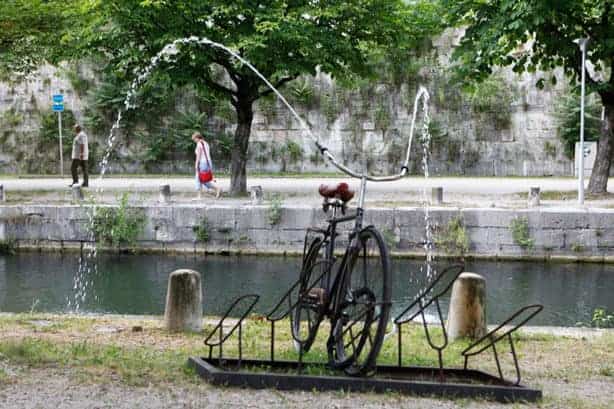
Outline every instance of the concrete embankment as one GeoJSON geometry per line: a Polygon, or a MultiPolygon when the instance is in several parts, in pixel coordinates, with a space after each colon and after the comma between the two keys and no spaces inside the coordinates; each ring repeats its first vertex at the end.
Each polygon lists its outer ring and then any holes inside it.
{"type": "MultiPolygon", "coordinates": [[[[466,235],[468,247],[465,255],[473,257],[512,259],[551,259],[614,262],[614,209],[590,209],[544,208],[514,210],[491,208],[442,208],[430,208],[429,214],[434,228],[434,236],[440,244],[438,251],[443,252],[442,238],[446,235],[466,235]],[[517,225],[515,239],[512,225],[517,225]]],[[[319,207],[302,206],[284,206],[277,208],[270,205],[253,206],[249,205],[174,205],[136,207],[144,215],[145,224],[137,242],[138,249],[153,251],[194,251],[264,253],[302,253],[305,228],[313,226],[324,226],[326,216],[319,207]],[[205,243],[198,242],[196,231],[199,227],[209,237],[205,243]]],[[[84,205],[0,205],[0,240],[12,240],[21,248],[55,249],[60,248],[78,248],[91,237],[89,230],[89,216],[91,209],[84,205]]],[[[425,218],[424,209],[412,207],[392,208],[371,208],[367,210],[365,224],[373,224],[382,232],[394,254],[404,256],[424,256],[425,218]]],[[[343,245],[346,238],[342,236],[338,244],[343,245]]],[[[347,222],[345,228],[351,228],[347,222]]]]}

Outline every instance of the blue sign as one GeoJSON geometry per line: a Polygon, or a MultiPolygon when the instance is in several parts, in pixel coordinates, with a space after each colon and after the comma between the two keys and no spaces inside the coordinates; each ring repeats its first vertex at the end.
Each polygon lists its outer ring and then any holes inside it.
{"type": "Polygon", "coordinates": [[[64,110],[64,104],[62,103],[54,103],[52,108],[54,112],[63,112],[64,110]]]}
{"type": "Polygon", "coordinates": [[[56,103],[63,103],[64,100],[63,95],[64,94],[54,94],[53,97],[53,102],[56,103]]]}

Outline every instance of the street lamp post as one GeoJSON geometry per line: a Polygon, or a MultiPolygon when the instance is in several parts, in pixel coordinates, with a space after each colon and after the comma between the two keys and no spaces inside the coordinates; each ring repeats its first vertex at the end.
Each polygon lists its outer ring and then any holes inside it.
{"type": "Polygon", "coordinates": [[[581,50],[582,54],[581,79],[580,123],[580,151],[578,175],[578,202],[581,206],[584,202],[584,126],[585,94],[585,73],[586,51],[589,38],[582,38],[578,40],[578,44],[581,50]]]}

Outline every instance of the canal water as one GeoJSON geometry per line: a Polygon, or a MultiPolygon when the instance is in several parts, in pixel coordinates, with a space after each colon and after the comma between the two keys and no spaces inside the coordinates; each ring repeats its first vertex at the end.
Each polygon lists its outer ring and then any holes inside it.
{"type": "MultiPolygon", "coordinates": [[[[216,256],[98,255],[98,273],[91,277],[93,290],[82,305],[81,311],[88,313],[163,314],[168,275],[177,268],[190,268],[201,272],[203,279],[204,307],[205,314],[221,314],[237,296],[249,293],[261,294],[261,299],[256,308],[258,313],[267,313],[297,277],[301,258],[264,256],[216,256]]],[[[570,326],[589,323],[596,307],[614,311],[614,265],[599,264],[473,261],[467,263],[465,270],[482,274],[487,280],[487,305],[488,323],[493,324],[499,322],[519,308],[528,304],[539,303],[544,305],[544,311],[532,321],[532,325],[570,326]]],[[[0,256],[0,312],[65,312],[73,293],[73,277],[78,268],[79,258],[73,254],[21,253],[16,255],[0,256]]],[[[394,312],[398,313],[425,284],[424,274],[420,272],[422,261],[416,260],[392,259],[394,312]]],[[[442,303],[446,314],[448,298],[442,303]]]]}

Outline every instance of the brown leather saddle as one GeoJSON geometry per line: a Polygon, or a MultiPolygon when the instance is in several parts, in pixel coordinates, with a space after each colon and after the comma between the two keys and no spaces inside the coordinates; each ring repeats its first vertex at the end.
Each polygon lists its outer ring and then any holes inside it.
{"type": "Polygon", "coordinates": [[[336,185],[329,185],[321,184],[318,190],[319,194],[326,199],[337,199],[341,200],[344,204],[348,202],[353,198],[355,194],[354,190],[349,189],[349,185],[345,182],[341,182],[336,185]]]}

